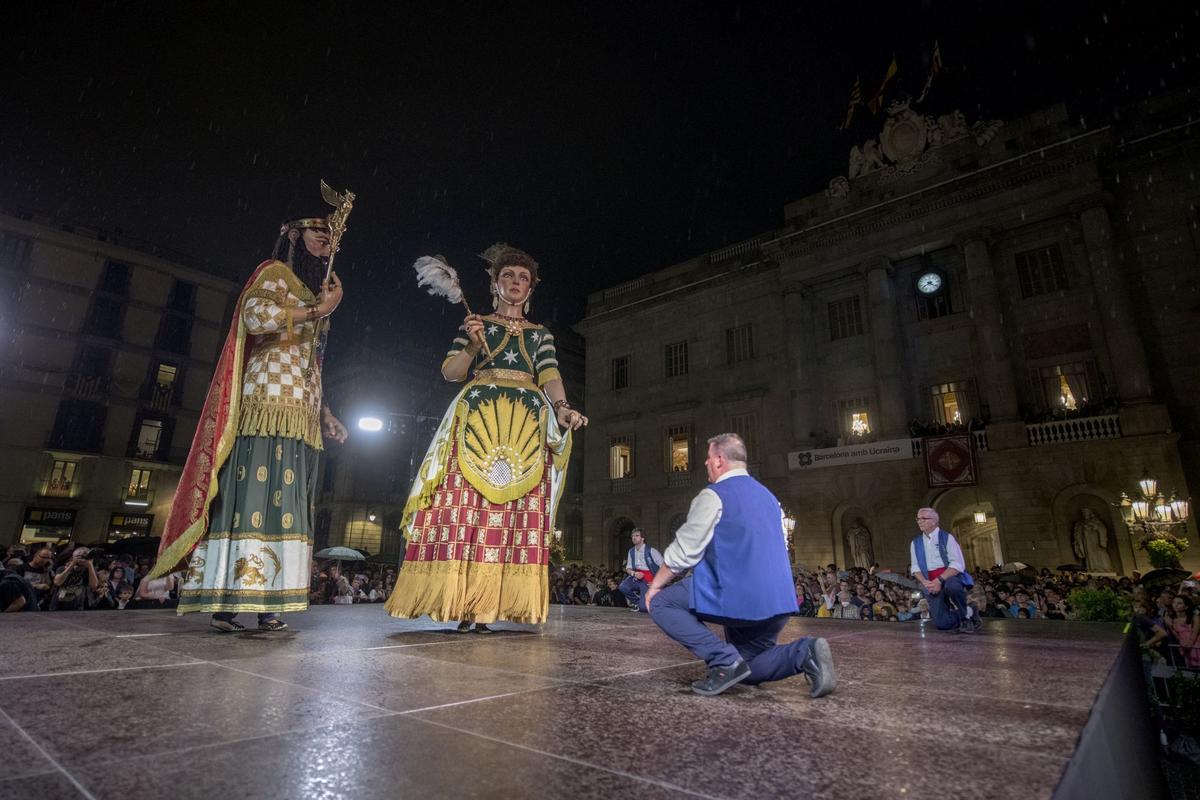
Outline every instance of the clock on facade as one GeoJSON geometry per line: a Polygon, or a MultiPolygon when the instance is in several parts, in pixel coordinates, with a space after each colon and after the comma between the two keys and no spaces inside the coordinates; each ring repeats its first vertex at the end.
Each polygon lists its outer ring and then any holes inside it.
{"type": "Polygon", "coordinates": [[[943,280],[940,274],[936,272],[930,271],[919,276],[916,283],[918,290],[927,295],[934,294],[942,288],[943,280]]]}

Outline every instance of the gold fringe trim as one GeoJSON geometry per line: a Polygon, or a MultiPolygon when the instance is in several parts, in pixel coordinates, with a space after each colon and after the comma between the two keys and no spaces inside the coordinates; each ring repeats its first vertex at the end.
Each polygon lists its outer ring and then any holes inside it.
{"type": "Polygon", "coordinates": [[[218,603],[182,604],[177,607],[177,615],[182,615],[187,613],[204,612],[214,613],[220,612],[244,613],[242,612],[279,613],[305,611],[309,608],[309,603],[292,603],[277,605],[267,605],[259,603],[242,603],[218,603]]]}
{"type": "Polygon", "coordinates": [[[463,620],[482,623],[505,621],[528,624],[537,624],[545,621],[548,615],[548,571],[546,566],[535,564],[495,564],[459,561],[413,562],[406,561],[385,607],[390,615],[401,618],[413,618],[428,614],[434,621],[445,622],[463,620]]]}
{"type": "Polygon", "coordinates": [[[250,401],[242,407],[238,424],[238,433],[242,435],[300,439],[318,451],[323,450],[323,446],[318,415],[300,407],[250,401]]]}

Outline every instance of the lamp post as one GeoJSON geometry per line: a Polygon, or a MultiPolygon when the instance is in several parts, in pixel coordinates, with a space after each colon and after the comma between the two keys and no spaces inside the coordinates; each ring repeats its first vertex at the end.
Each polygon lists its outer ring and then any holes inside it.
{"type": "Polygon", "coordinates": [[[1176,540],[1171,531],[1177,526],[1186,526],[1190,516],[1190,497],[1179,498],[1172,490],[1169,494],[1160,492],[1159,482],[1145,469],[1142,477],[1137,483],[1137,488],[1132,496],[1122,491],[1119,506],[1125,524],[1132,531],[1137,531],[1142,538],[1142,547],[1150,539],[1176,540]]]}

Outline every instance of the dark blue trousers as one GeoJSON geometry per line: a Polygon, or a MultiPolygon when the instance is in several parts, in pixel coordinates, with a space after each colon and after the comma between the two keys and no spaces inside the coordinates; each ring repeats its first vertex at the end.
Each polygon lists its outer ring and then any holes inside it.
{"type": "Polygon", "coordinates": [[[966,612],[967,606],[967,595],[965,587],[959,575],[955,575],[946,580],[941,590],[936,594],[931,595],[926,593],[930,609],[930,616],[940,630],[947,630],[961,625],[967,618],[966,612]],[[947,601],[951,601],[956,608],[951,608],[947,601]]]}
{"type": "Polygon", "coordinates": [[[785,614],[759,621],[750,621],[702,617],[690,608],[691,580],[690,576],[662,590],[655,596],[650,609],[651,618],[668,636],[685,647],[709,666],[730,666],[742,659],[751,667],[751,675],[743,683],[754,684],[783,679],[800,673],[802,664],[809,656],[811,637],[804,637],[784,645],[776,644],[778,637],[791,615],[785,614]],[[725,642],[716,636],[704,621],[724,626],[725,642]]]}
{"type": "Polygon", "coordinates": [[[649,587],[647,583],[639,577],[629,575],[619,584],[619,589],[626,598],[630,606],[645,612],[645,604],[641,601],[649,587]]]}

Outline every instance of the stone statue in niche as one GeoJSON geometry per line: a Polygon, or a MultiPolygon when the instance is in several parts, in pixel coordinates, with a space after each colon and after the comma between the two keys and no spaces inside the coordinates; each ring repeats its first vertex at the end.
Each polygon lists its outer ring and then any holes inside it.
{"type": "Polygon", "coordinates": [[[1081,518],[1073,525],[1073,547],[1075,555],[1086,567],[1089,572],[1107,573],[1114,571],[1108,551],[1109,532],[1107,528],[1091,508],[1081,508],[1081,518]]]}
{"type": "Polygon", "coordinates": [[[853,525],[846,530],[845,536],[850,555],[852,566],[862,568],[868,568],[875,562],[871,533],[860,518],[856,518],[853,525]]]}

